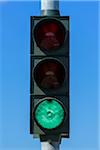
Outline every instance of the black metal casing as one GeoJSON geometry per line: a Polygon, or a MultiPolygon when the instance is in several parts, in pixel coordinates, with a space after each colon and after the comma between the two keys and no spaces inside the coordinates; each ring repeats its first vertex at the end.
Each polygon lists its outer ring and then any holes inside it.
{"type": "Polygon", "coordinates": [[[31,28],[30,35],[31,33],[30,41],[31,39],[30,54],[30,134],[33,134],[33,138],[34,136],[35,138],[40,137],[41,141],[49,140],[56,141],[57,141],[62,137],[68,138],[69,136],[69,119],[70,121],[69,112],[69,89],[69,55],[69,17],[67,16],[49,16],[51,17],[45,16],[31,16],[31,25],[30,30],[31,28]],[[33,113],[36,106],[42,98],[46,98],[44,97],[53,97],[59,100],[64,106],[67,116],[65,116],[65,119],[63,123],[59,128],[52,130],[46,130],[39,127],[35,121],[33,113]],[[37,45],[34,36],[34,30],[38,23],[44,20],[45,22],[45,19],[53,19],[58,21],[63,24],[64,27],[66,32],[64,44],[56,50],[49,53],[49,52],[42,51],[37,45]],[[54,59],[60,62],[63,66],[65,70],[65,78],[63,83],[61,87],[55,90],[51,90],[51,91],[46,89],[44,90],[40,88],[37,84],[34,79],[33,72],[34,74],[34,69],[38,63],[46,59],[54,59]]]}

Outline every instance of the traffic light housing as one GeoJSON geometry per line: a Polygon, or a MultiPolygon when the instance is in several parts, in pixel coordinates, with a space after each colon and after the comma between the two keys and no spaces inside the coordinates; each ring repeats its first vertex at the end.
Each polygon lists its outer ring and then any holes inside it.
{"type": "Polygon", "coordinates": [[[30,96],[30,133],[35,137],[40,137],[41,140],[47,140],[58,141],[59,138],[64,137],[69,137],[69,17],[55,16],[48,16],[50,17],[42,16],[37,17],[35,16],[31,16],[31,41],[30,62],[30,96]]]}

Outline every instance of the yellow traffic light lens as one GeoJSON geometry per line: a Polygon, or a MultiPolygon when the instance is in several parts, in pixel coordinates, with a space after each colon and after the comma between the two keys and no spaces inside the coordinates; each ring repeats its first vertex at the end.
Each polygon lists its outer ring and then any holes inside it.
{"type": "Polygon", "coordinates": [[[40,102],[36,108],[35,113],[35,117],[36,121],[39,125],[40,126],[46,129],[53,129],[61,125],[64,119],[64,109],[62,105],[54,98],[51,99],[47,98],[45,99],[41,102],[40,102]]]}
{"type": "Polygon", "coordinates": [[[60,62],[55,59],[45,59],[38,63],[34,70],[34,78],[39,87],[45,89],[55,89],[60,87],[64,80],[65,76],[65,71],[64,67],[60,62]]]}

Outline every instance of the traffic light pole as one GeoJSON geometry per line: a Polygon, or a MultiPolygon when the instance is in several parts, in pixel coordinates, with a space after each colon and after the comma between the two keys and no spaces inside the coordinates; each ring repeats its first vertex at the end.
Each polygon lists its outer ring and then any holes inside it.
{"type": "MultiPolygon", "coordinates": [[[[60,15],[59,10],[59,0],[41,0],[41,15],[44,16],[53,16],[58,15],[59,16],[60,15]]],[[[59,147],[60,143],[58,142],[54,142],[44,141],[46,142],[41,142],[41,150],[59,150],[59,147]]]]}
{"type": "Polygon", "coordinates": [[[60,146],[59,142],[41,142],[41,150],[59,150],[59,144],[60,146]]]}
{"type": "Polygon", "coordinates": [[[59,0],[41,0],[41,15],[44,16],[51,16],[60,15],[59,10],[59,0]]]}

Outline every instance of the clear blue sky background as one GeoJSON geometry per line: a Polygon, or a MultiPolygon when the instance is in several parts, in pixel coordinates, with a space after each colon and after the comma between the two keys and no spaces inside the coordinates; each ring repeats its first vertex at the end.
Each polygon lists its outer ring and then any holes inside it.
{"type": "MultiPolygon", "coordinates": [[[[32,2],[10,2],[0,3],[0,68],[0,132],[0,150],[40,150],[40,143],[38,139],[33,140],[32,136],[29,133],[30,99],[29,100],[30,80],[30,55],[29,57],[30,49],[30,15],[40,15],[40,2],[32,2]]],[[[61,15],[66,15],[70,16],[70,111],[70,139],[63,139],[61,146],[61,150],[99,150],[98,145],[98,2],[66,2],[60,1],[60,9],[61,15]]]]}

